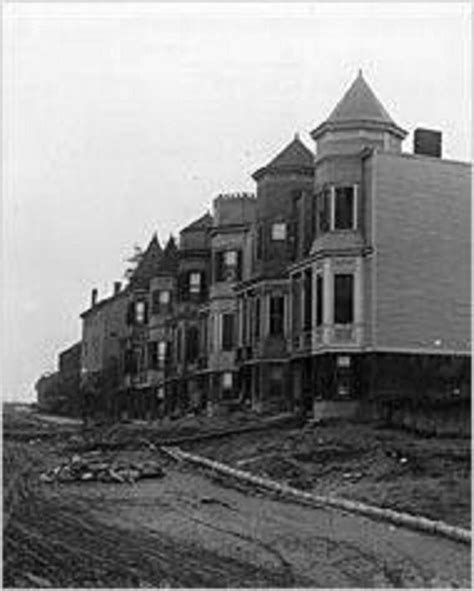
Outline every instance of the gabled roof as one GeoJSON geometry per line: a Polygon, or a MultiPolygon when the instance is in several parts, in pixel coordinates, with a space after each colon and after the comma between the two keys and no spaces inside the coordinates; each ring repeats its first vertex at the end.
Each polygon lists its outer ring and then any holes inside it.
{"type": "Polygon", "coordinates": [[[317,139],[323,132],[331,128],[346,127],[356,123],[360,124],[362,123],[380,128],[382,126],[400,137],[406,137],[406,132],[395,123],[363,77],[361,69],[357,77],[333,110],[327,119],[311,133],[313,139],[317,139]]]}
{"type": "Polygon", "coordinates": [[[205,214],[181,230],[180,233],[191,231],[201,230],[210,228],[212,225],[213,219],[210,213],[206,212],[205,214]]]}
{"type": "Polygon", "coordinates": [[[293,140],[272,160],[265,166],[257,170],[252,176],[256,180],[262,177],[266,172],[273,171],[288,171],[296,169],[313,169],[314,163],[314,155],[304,143],[300,140],[298,135],[296,134],[293,140]]]}
{"type": "Polygon", "coordinates": [[[156,234],[154,234],[149,244],[137,266],[134,270],[130,278],[130,286],[134,288],[140,287],[147,288],[151,278],[156,275],[161,259],[163,255],[163,251],[160,245],[156,234]]]}
{"type": "Polygon", "coordinates": [[[348,120],[373,120],[393,124],[394,122],[363,77],[361,69],[359,71],[358,76],[331,113],[327,120],[328,122],[348,120]]]}
{"type": "Polygon", "coordinates": [[[165,275],[172,275],[176,272],[178,263],[178,248],[174,238],[171,234],[166,245],[163,252],[163,255],[158,266],[158,274],[165,275]]]}

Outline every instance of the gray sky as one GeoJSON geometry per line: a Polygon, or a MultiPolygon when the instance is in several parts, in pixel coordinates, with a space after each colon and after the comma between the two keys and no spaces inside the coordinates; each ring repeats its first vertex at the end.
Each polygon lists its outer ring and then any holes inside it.
{"type": "MultiPolygon", "coordinates": [[[[442,129],[444,157],[468,161],[471,156],[471,28],[469,4],[260,4],[63,4],[4,3],[3,140],[3,261],[4,301],[2,375],[4,399],[33,399],[33,384],[42,372],[55,368],[57,352],[81,338],[79,313],[87,307],[91,288],[97,286],[101,297],[110,294],[113,281],[121,278],[134,243],[146,245],[155,229],[162,240],[205,211],[219,192],[255,189],[250,174],[274,156],[298,131],[312,148],[308,132],[324,120],[353,80],[359,68],[394,120],[410,132],[418,125],[442,129]]],[[[403,148],[413,150],[411,132],[403,148]]]]}

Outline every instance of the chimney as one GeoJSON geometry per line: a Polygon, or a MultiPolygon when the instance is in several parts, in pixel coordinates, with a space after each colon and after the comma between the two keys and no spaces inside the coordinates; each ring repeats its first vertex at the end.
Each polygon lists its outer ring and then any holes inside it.
{"type": "Polygon", "coordinates": [[[116,295],[120,292],[121,286],[121,282],[114,282],[114,295],[116,295]]]}
{"type": "Polygon", "coordinates": [[[95,287],[91,292],[91,307],[93,307],[96,305],[98,296],[98,291],[95,287]]]}
{"type": "Polygon", "coordinates": [[[442,154],[442,136],[441,132],[429,129],[417,128],[414,133],[414,145],[413,149],[415,154],[440,158],[442,154]]]}

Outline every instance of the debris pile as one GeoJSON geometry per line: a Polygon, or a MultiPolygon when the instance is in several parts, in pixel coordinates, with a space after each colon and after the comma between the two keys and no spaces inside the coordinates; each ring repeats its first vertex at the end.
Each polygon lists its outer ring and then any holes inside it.
{"type": "Polygon", "coordinates": [[[164,472],[159,464],[154,461],[132,462],[113,460],[105,460],[100,458],[92,459],[82,457],[78,455],[74,455],[70,460],[56,467],[41,474],[40,478],[44,483],[62,482],[95,481],[107,483],[133,483],[138,480],[149,478],[160,478],[164,477],[164,472]]]}

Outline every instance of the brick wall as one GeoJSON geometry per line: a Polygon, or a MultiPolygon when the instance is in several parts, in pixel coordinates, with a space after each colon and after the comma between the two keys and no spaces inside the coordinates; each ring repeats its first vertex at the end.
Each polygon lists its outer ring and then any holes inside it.
{"type": "Polygon", "coordinates": [[[385,348],[466,352],[469,348],[471,317],[470,313],[471,297],[470,291],[471,271],[470,244],[471,222],[470,211],[471,189],[469,165],[418,156],[382,153],[373,155],[374,177],[374,220],[373,237],[375,249],[375,291],[376,347],[381,350],[385,348]]]}

